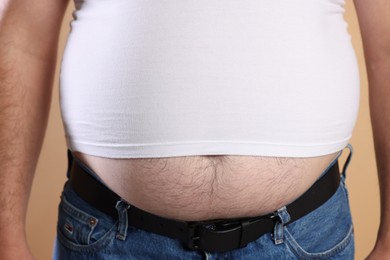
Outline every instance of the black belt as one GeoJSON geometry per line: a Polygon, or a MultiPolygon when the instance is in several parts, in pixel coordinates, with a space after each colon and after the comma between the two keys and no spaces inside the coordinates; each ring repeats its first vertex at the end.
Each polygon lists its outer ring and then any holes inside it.
{"type": "MultiPolygon", "coordinates": [[[[134,206],[130,206],[128,210],[128,224],[138,228],[182,241],[187,248],[192,249],[200,249],[210,252],[222,252],[244,247],[250,242],[254,241],[264,234],[273,231],[278,218],[274,213],[263,216],[246,218],[203,221],[195,222],[188,222],[169,219],[152,214],[139,209],[134,206]]],[[[76,193],[85,201],[97,209],[116,219],[119,217],[116,208],[116,204],[121,198],[89,173],[92,170],[76,158],[75,161],[70,151],[68,150],[69,165],[68,172],[70,183],[76,193]]],[[[327,201],[336,191],[340,182],[340,176],[338,162],[337,160],[333,166],[302,195],[297,199],[286,207],[291,219],[289,223],[293,222],[314,210],[327,201]]]]}

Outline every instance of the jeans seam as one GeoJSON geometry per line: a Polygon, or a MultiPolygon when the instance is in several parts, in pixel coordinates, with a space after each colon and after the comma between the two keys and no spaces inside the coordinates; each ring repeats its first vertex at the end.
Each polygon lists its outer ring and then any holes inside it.
{"type": "Polygon", "coordinates": [[[93,218],[99,221],[98,218],[87,213],[82,210],[81,210],[74,206],[63,196],[62,201],[62,209],[63,209],[65,213],[72,215],[76,218],[83,222],[83,223],[87,223],[89,219],[93,218]]]}
{"type": "Polygon", "coordinates": [[[339,253],[345,249],[349,244],[352,240],[353,236],[353,225],[351,224],[346,236],[338,243],[333,247],[323,252],[315,253],[310,253],[303,249],[290,233],[287,227],[285,227],[287,236],[288,236],[287,243],[292,250],[297,256],[301,258],[308,259],[327,258],[339,253]]]}

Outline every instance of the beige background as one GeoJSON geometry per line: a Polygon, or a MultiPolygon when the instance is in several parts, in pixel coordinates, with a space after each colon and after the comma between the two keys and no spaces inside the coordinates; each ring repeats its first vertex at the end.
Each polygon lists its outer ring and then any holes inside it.
{"type": "MultiPolygon", "coordinates": [[[[349,23],[355,49],[359,59],[361,74],[361,106],[358,121],[351,142],[356,150],[348,171],[347,183],[349,187],[351,206],[354,218],[356,242],[356,259],[363,259],[369,252],[374,245],[379,217],[379,199],[372,138],[369,117],[367,87],[361,43],[358,26],[352,0],[348,0],[346,18],[349,23]]],[[[27,233],[30,245],[37,259],[50,259],[55,231],[57,211],[57,206],[61,189],[65,180],[66,164],[66,149],[62,124],[60,116],[58,101],[58,65],[57,68],[57,75],[54,88],[52,106],[46,138],[37,169],[28,213],[27,226],[27,233]]],[[[61,36],[58,62],[60,62],[63,49],[68,31],[73,4],[70,4],[63,25],[63,30],[61,36]]]]}

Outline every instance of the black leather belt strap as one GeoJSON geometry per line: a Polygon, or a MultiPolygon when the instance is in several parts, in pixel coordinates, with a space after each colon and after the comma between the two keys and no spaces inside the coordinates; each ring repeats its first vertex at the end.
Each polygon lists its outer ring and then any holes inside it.
{"type": "MultiPolygon", "coordinates": [[[[182,241],[187,248],[192,249],[200,249],[210,252],[222,252],[244,247],[249,243],[257,239],[265,233],[272,232],[276,223],[279,219],[274,213],[263,216],[237,219],[228,219],[192,222],[179,221],[165,218],[146,212],[131,205],[128,210],[128,223],[135,227],[182,241]]],[[[69,166],[68,170],[69,182],[75,191],[81,198],[94,207],[116,219],[119,217],[116,208],[116,203],[122,199],[91,174],[92,170],[72,155],[68,149],[69,166]]],[[[336,161],[322,177],[309,189],[297,199],[286,207],[291,219],[289,223],[293,222],[314,210],[327,201],[336,191],[340,182],[340,177],[338,161],[336,161]]]]}

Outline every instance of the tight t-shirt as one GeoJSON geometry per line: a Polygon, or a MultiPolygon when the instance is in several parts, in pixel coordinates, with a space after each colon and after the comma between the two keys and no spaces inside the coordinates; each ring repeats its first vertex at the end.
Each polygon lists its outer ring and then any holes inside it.
{"type": "Polygon", "coordinates": [[[165,157],[199,155],[239,155],[301,157],[325,155],[342,149],[349,141],[357,117],[359,98],[359,78],[356,59],[344,17],[344,0],[123,0],[76,0],[71,28],[62,62],[60,80],[60,104],[68,149],[98,156],[115,158],[165,157]]]}

